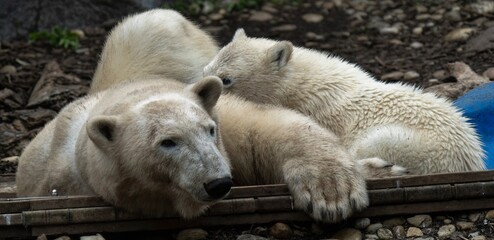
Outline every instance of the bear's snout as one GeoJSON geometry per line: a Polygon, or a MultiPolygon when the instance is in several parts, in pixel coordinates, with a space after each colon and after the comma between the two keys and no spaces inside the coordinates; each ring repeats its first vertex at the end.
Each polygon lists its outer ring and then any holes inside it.
{"type": "Polygon", "coordinates": [[[204,183],[204,187],[207,193],[212,199],[212,200],[216,200],[221,198],[225,196],[230,190],[233,184],[232,178],[230,177],[226,177],[222,178],[216,179],[208,183],[204,183]]]}

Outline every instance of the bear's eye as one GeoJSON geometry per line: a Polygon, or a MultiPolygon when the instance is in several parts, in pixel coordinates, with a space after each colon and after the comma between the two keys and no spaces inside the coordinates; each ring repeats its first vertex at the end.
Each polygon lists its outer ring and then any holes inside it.
{"type": "Polygon", "coordinates": [[[212,127],[210,129],[210,135],[214,137],[215,133],[215,129],[216,128],[212,127]]]}
{"type": "Polygon", "coordinates": [[[232,84],[232,80],[229,78],[222,78],[222,82],[224,86],[228,86],[232,84]]]}
{"type": "Polygon", "coordinates": [[[166,147],[164,148],[168,148],[175,147],[177,145],[176,142],[172,141],[174,140],[168,139],[166,139],[161,142],[161,146],[166,147]]]}

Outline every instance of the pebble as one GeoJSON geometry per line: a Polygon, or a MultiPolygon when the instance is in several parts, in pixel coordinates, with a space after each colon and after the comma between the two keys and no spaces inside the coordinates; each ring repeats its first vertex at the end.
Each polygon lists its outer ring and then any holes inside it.
{"type": "Polygon", "coordinates": [[[237,240],[268,240],[268,238],[263,237],[254,235],[252,234],[242,234],[237,237],[237,240]]]}
{"type": "Polygon", "coordinates": [[[271,28],[271,31],[280,32],[282,32],[293,31],[297,29],[297,26],[293,24],[283,24],[285,25],[281,25],[276,27],[271,28]]]}
{"type": "Polygon", "coordinates": [[[435,240],[435,238],[431,237],[426,237],[424,238],[420,237],[418,238],[414,238],[414,240],[435,240]]]}
{"type": "Polygon", "coordinates": [[[282,239],[286,239],[290,238],[293,234],[293,230],[287,224],[281,223],[276,223],[271,227],[269,231],[270,235],[276,238],[282,239]]]}
{"type": "Polygon", "coordinates": [[[447,34],[444,38],[445,41],[463,41],[467,40],[474,32],[476,30],[472,28],[460,28],[453,30],[447,34]]]}
{"type": "MultiPolygon", "coordinates": [[[[405,80],[412,80],[416,79],[420,77],[420,74],[418,72],[414,71],[408,71],[404,73],[403,78],[405,80]]],[[[432,220],[431,218],[431,220],[430,223],[432,220]]],[[[430,219],[430,216],[429,217],[430,219]]]]}
{"type": "Polygon", "coordinates": [[[266,6],[265,4],[262,8],[263,11],[275,14],[279,12],[278,9],[277,9],[274,7],[266,4],[266,6]]]}
{"type": "Polygon", "coordinates": [[[273,15],[270,14],[270,13],[262,11],[256,11],[250,16],[249,21],[264,22],[269,21],[273,19],[273,15]]]}
{"type": "Polygon", "coordinates": [[[355,221],[355,228],[358,229],[363,229],[367,228],[370,224],[370,219],[368,218],[360,218],[355,221]]]}
{"type": "Polygon", "coordinates": [[[252,231],[253,234],[256,235],[263,236],[267,236],[268,234],[268,229],[266,227],[262,227],[261,226],[254,228],[252,231]]]}
{"type": "Polygon", "coordinates": [[[445,13],[444,17],[449,21],[457,22],[462,20],[461,15],[459,11],[460,10],[455,10],[453,9],[445,13]]]}
{"type": "Polygon", "coordinates": [[[105,240],[105,238],[99,234],[95,234],[97,235],[87,236],[82,236],[81,235],[80,240],[105,240]]]}
{"type": "MultiPolygon", "coordinates": [[[[396,71],[394,72],[388,73],[381,76],[381,80],[388,81],[397,81],[402,79],[404,75],[404,73],[400,71],[396,71]]],[[[383,225],[386,226],[392,227],[397,225],[401,225],[403,223],[401,222],[395,222],[391,221],[392,219],[391,220],[387,220],[383,222],[383,225]]]]}
{"type": "Polygon", "coordinates": [[[473,12],[481,15],[488,14],[494,12],[494,2],[493,2],[490,0],[486,0],[482,1],[477,1],[467,6],[469,10],[473,11],[473,12]]]}
{"type": "Polygon", "coordinates": [[[442,226],[441,226],[438,231],[437,236],[438,234],[439,239],[445,239],[449,236],[456,231],[456,229],[454,225],[450,224],[442,226]]]}
{"type": "Polygon", "coordinates": [[[390,26],[392,27],[388,27],[380,28],[379,31],[381,34],[396,34],[400,33],[400,28],[397,26],[390,26]]]}
{"type": "MultiPolygon", "coordinates": [[[[59,237],[54,239],[55,240],[70,240],[72,239],[68,236],[63,236],[59,237]]],[[[82,237],[81,238],[82,240],[82,237]]]]}
{"type": "Polygon", "coordinates": [[[433,14],[435,15],[431,15],[430,18],[431,19],[437,21],[441,21],[443,19],[443,15],[441,14],[433,14]]]}
{"type": "Polygon", "coordinates": [[[471,230],[475,227],[474,226],[473,222],[468,222],[460,221],[456,223],[456,228],[457,226],[458,230],[462,230],[467,231],[471,230]]]}
{"type": "Polygon", "coordinates": [[[393,235],[392,231],[386,228],[381,228],[377,230],[377,235],[378,235],[380,239],[385,239],[385,240],[389,239],[393,239],[393,235]]]}
{"type": "Polygon", "coordinates": [[[205,230],[197,228],[198,229],[186,229],[179,232],[176,239],[179,240],[199,240],[204,239],[208,236],[208,232],[205,231],[205,230]]]}
{"type": "Polygon", "coordinates": [[[376,240],[380,238],[375,234],[365,234],[365,240],[376,240]]]}
{"type": "Polygon", "coordinates": [[[39,235],[36,240],[47,240],[47,238],[45,234],[41,234],[43,235],[39,235]]]}
{"type": "Polygon", "coordinates": [[[436,79],[441,80],[443,80],[449,77],[449,73],[445,70],[438,70],[436,71],[431,75],[436,79]]]}
{"type": "Polygon", "coordinates": [[[480,235],[481,236],[476,236],[471,238],[470,240],[484,240],[488,239],[484,236],[480,235]]]}
{"type": "Polygon", "coordinates": [[[76,35],[78,35],[76,36],[80,39],[84,39],[86,37],[84,31],[81,29],[72,29],[70,32],[76,35]]]}
{"type": "Polygon", "coordinates": [[[405,219],[400,217],[397,217],[393,218],[387,219],[383,221],[383,226],[388,227],[393,227],[399,225],[403,225],[405,223],[405,219]]]}
{"type": "Polygon", "coordinates": [[[489,78],[492,82],[494,79],[494,67],[491,67],[484,71],[482,75],[487,78],[489,78]]]}
{"type": "Polygon", "coordinates": [[[415,48],[413,49],[417,49],[423,47],[423,44],[419,42],[418,42],[414,41],[416,42],[411,43],[410,47],[415,48]]]}
{"type": "Polygon", "coordinates": [[[444,219],[443,222],[445,224],[451,224],[452,222],[452,220],[448,219],[444,219]]]}
{"type": "Polygon", "coordinates": [[[324,36],[322,35],[317,34],[313,32],[307,32],[305,36],[309,39],[314,40],[320,41],[324,40],[324,36]]]}
{"type": "Polygon", "coordinates": [[[19,158],[19,156],[10,156],[12,157],[8,157],[1,159],[0,158],[0,162],[6,162],[14,164],[18,164],[19,158]]]}
{"type": "Polygon", "coordinates": [[[11,65],[6,65],[4,66],[0,69],[0,73],[11,75],[15,74],[17,71],[15,66],[11,65]]]}
{"type": "Polygon", "coordinates": [[[214,14],[209,15],[209,19],[214,20],[212,21],[217,21],[223,19],[223,15],[218,13],[214,13],[214,14]]]}
{"type": "Polygon", "coordinates": [[[406,235],[404,227],[400,225],[393,227],[393,233],[395,237],[395,238],[400,239],[406,238],[405,237],[406,235]]]}
{"type": "Polygon", "coordinates": [[[369,233],[376,233],[378,229],[382,228],[384,226],[380,223],[373,223],[375,224],[371,224],[366,228],[366,232],[369,233]]]}
{"type": "Polygon", "coordinates": [[[404,42],[398,39],[392,39],[388,41],[390,42],[388,43],[395,45],[403,45],[404,43],[404,42]]]}
{"type": "Polygon", "coordinates": [[[422,20],[426,20],[430,18],[432,16],[429,14],[418,14],[420,15],[416,15],[415,19],[419,21],[422,20]]]}
{"type": "MultiPolygon", "coordinates": [[[[416,227],[422,227],[420,228],[429,227],[432,223],[432,219],[430,215],[417,215],[410,218],[407,218],[407,222],[412,225],[416,227]]],[[[409,72],[405,73],[405,75],[410,72],[413,72],[419,76],[418,73],[417,73],[413,71],[409,71],[409,72]]]]}
{"type": "Polygon", "coordinates": [[[359,230],[351,228],[344,228],[335,233],[332,237],[332,238],[336,239],[355,240],[361,240],[362,238],[362,234],[359,230]]]}
{"type": "Polygon", "coordinates": [[[427,7],[426,7],[422,5],[416,5],[415,8],[416,12],[419,13],[424,13],[428,11],[427,7]]]}
{"type": "Polygon", "coordinates": [[[423,27],[415,27],[414,29],[413,27],[412,33],[416,35],[421,35],[423,32],[423,27]]]}
{"type": "Polygon", "coordinates": [[[419,228],[415,227],[409,227],[409,229],[407,231],[406,236],[407,238],[414,237],[419,237],[423,236],[423,232],[419,228]]]}
{"type": "Polygon", "coordinates": [[[486,219],[492,222],[494,222],[494,210],[491,210],[487,212],[485,218],[486,219]]]}
{"type": "Polygon", "coordinates": [[[322,15],[313,13],[309,13],[302,15],[302,19],[306,22],[309,23],[317,23],[321,22],[324,18],[322,15]]]}

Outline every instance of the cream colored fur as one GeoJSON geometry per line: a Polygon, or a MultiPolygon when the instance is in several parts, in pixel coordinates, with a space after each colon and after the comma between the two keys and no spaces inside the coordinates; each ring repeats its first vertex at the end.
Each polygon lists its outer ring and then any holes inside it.
{"type": "MultiPolygon", "coordinates": [[[[368,205],[365,183],[365,177],[373,177],[403,175],[406,170],[397,166],[391,166],[383,160],[354,161],[335,135],[304,115],[291,110],[249,102],[228,94],[222,95],[216,103],[215,98],[222,87],[219,78],[210,78],[189,86],[167,79],[166,66],[155,65],[148,71],[164,73],[159,80],[147,80],[147,74],[130,79],[122,75],[113,75],[103,79],[97,93],[69,105],[29,145],[21,157],[17,178],[20,196],[49,195],[51,189],[57,189],[60,194],[98,194],[111,203],[132,211],[167,213],[173,210],[185,217],[197,216],[213,202],[204,202],[203,183],[209,179],[226,175],[231,171],[236,185],[287,183],[294,197],[296,207],[305,210],[315,219],[332,222],[348,217],[351,213],[368,205]],[[160,156],[164,150],[156,145],[176,129],[180,130],[180,139],[191,144],[167,156],[160,156]],[[115,144],[108,144],[104,137],[109,131],[94,122],[116,123],[113,140],[115,144]],[[200,126],[211,126],[215,124],[218,128],[218,138],[214,148],[213,139],[206,136],[200,126]],[[230,158],[230,169],[225,169],[228,164],[230,158]],[[56,145],[51,138],[56,139],[56,145]]],[[[100,71],[114,72],[117,65],[110,61],[118,59],[108,55],[99,66],[100,71]]],[[[125,65],[118,65],[118,69],[126,69],[139,64],[140,58],[120,60],[125,65]]],[[[112,51],[103,51],[118,54],[129,46],[115,44],[112,51]]],[[[138,44],[142,48],[155,43],[144,37],[138,44]]],[[[167,57],[151,54],[142,58],[152,62],[154,58],[162,59],[167,57]]],[[[124,21],[120,27],[125,28],[133,26],[124,21]]],[[[134,17],[149,16],[145,14],[134,17]]]]}
{"type": "Polygon", "coordinates": [[[352,156],[357,159],[372,159],[379,158],[405,167],[415,174],[484,170],[483,154],[479,139],[473,128],[456,108],[448,101],[410,86],[397,83],[388,84],[377,81],[358,67],[339,58],[316,51],[292,46],[291,42],[247,37],[243,30],[238,30],[232,42],[225,46],[204,70],[205,75],[216,75],[223,79],[225,90],[252,101],[277,105],[294,109],[314,119],[321,125],[334,132],[342,139],[344,146],[351,150],[352,156]]]}
{"type": "Polygon", "coordinates": [[[94,75],[90,92],[93,93],[105,88],[114,84],[116,79],[157,78],[165,75],[171,78],[187,83],[192,83],[202,78],[202,68],[214,57],[218,50],[217,44],[210,36],[180,14],[172,10],[157,9],[135,15],[125,19],[113,29],[106,43],[98,66],[94,75]]]}

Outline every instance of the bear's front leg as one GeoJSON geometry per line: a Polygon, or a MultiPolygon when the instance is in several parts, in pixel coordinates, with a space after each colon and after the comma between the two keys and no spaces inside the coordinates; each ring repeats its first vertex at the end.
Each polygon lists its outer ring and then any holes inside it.
{"type": "Polygon", "coordinates": [[[360,166],[353,161],[340,161],[332,159],[324,159],[320,160],[308,159],[290,159],[282,166],[284,178],[294,198],[296,207],[305,211],[317,220],[327,222],[336,222],[347,218],[354,212],[367,207],[369,202],[366,187],[364,175],[361,173],[360,166]]]}

